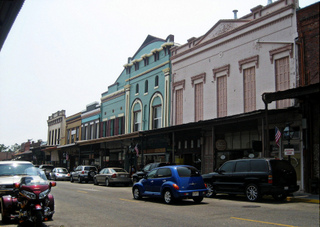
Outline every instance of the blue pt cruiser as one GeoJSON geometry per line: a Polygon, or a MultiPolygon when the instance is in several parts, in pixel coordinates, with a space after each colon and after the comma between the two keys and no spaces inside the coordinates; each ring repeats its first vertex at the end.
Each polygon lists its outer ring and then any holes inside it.
{"type": "Polygon", "coordinates": [[[162,197],[167,204],[173,203],[175,200],[182,199],[193,199],[195,203],[200,203],[207,192],[207,190],[202,177],[199,171],[195,167],[186,165],[175,165],[173,166],[167,166],[161,167],[154,169],[148,173],[145,177],[138,182],[133,185],[132,190],[133,195],[134,199],[140,199],[143,197],[162,197]]]}

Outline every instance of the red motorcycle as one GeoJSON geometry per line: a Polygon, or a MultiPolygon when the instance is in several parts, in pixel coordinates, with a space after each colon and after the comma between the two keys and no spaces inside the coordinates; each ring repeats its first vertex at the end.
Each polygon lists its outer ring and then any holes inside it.
{"type": "Polygon", "coordinates": [[[42,222],[52,219],[54,212],[54,198],[52,194],[50,194],[51,188],[52,187],[56,186],[56,182],[49,182],[46,177],[43,171],[34,167],[26,169],[25,174],[21,179],[19,183],[14,183],[14,191],[13,195],[9,195],[3,196],[1,200],[1,204],[2,222],[4,223],[8,222],[12,219],[20,221],[18,223],[32,222],[36,226],[42,226],[42,222]]]}

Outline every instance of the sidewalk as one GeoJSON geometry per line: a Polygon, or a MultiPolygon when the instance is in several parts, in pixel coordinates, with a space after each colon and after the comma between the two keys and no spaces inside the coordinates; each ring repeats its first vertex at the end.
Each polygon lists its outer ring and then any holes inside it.
{"type": "Polygon", "coordinates": [[[310,193],[295,192],[297,193],[293,193],[293,195],[287,197],[287,201],[301,202],[314,203],[318,203],[319,205],[319,195],[309,194],[310,193]]]}

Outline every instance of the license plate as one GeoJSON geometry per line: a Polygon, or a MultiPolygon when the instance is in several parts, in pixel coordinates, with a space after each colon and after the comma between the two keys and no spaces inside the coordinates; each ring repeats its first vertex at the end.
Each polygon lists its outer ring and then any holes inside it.
{"type": "Polygon", "coordinates": [[[288,190],[289,188],[290,187],[286,186],[285,185],[284,190],[288,190]]]}
{"type": "Polygon", "coordinates": [[[192,192],[192,196],[199,196],[199,192],[192,192]]]}
{"type": "Polygon", "coordinates": [[[126,175],[120,175],[120,177],[126,177],[126,175]]]}

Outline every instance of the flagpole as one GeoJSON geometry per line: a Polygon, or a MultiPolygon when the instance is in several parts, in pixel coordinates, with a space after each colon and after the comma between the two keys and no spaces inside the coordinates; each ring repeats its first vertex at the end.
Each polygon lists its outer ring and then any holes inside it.
{"type": "Polygon", "coordinates": [[[282,139],[280,136],[280,140],[279,143],[280,141],[279,145],[280,143],[279,150],[279,159],[282,160],[282,139]]]}

